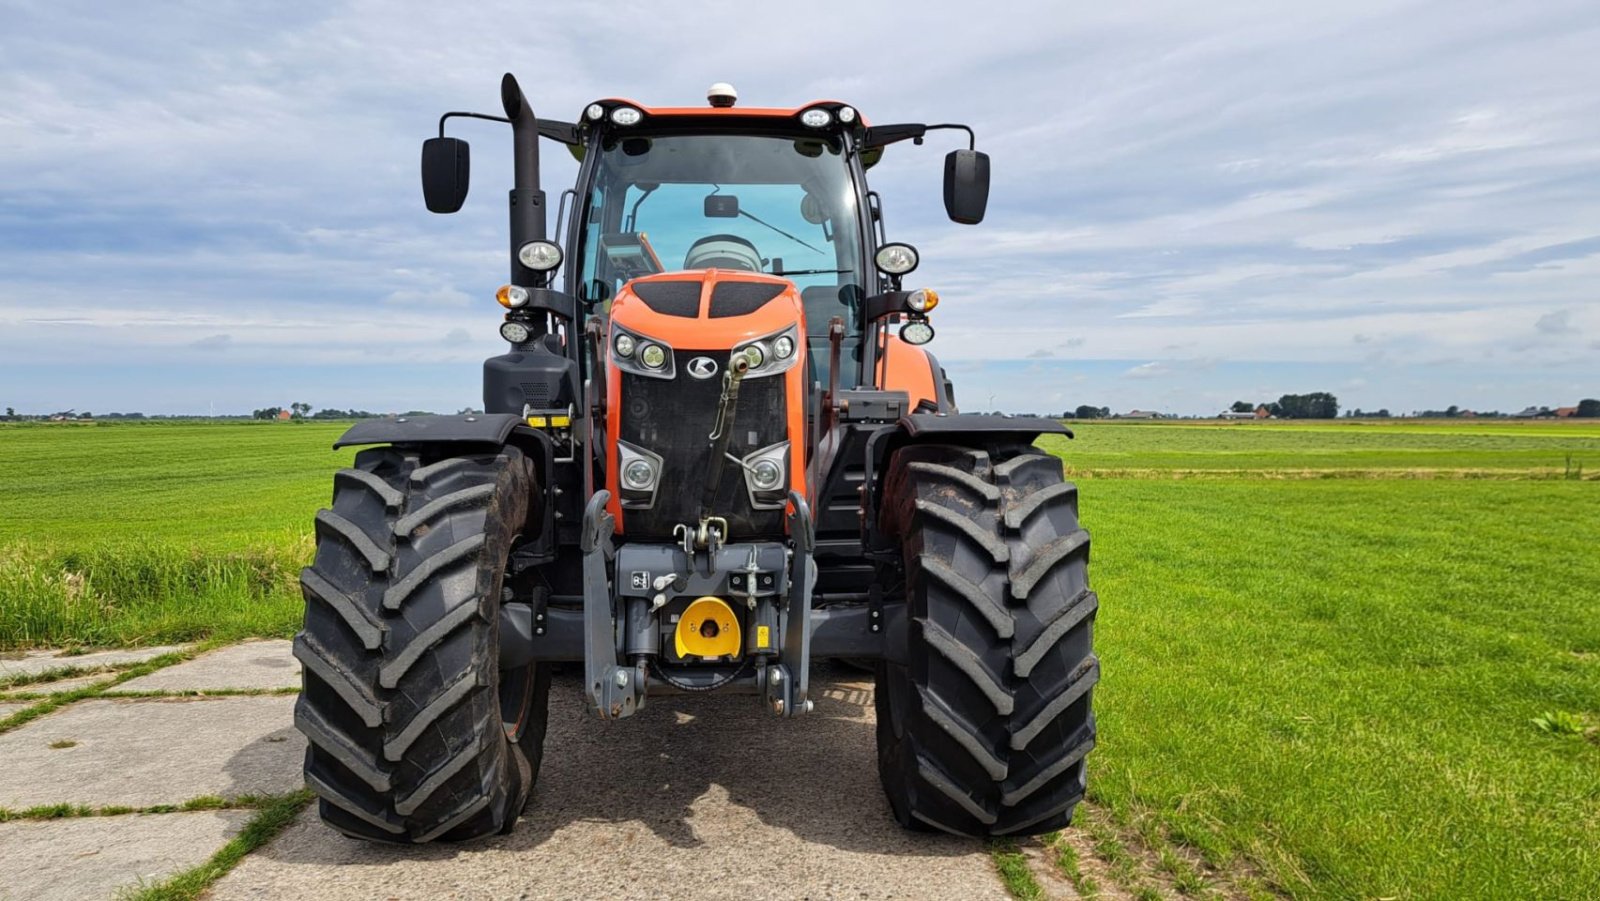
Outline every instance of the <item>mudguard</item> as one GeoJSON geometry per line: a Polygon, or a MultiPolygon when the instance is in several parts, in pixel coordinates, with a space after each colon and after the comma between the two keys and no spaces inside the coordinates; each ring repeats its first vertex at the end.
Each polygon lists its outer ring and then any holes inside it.
{"type": "Polygon", "coordinates": [[[335,449],[347,446],[390,444],[466,443],[504,445],[523,420],[513,414],[459,414],[410,416],[359,422],[346,431],[333,445],[335,449]]]}
{"type": "Polygon", "coordinates": [[[951,415],[920,414],[902,417],[897,424],[897,430],[906,438],[912,441],[924,440],[949,441],[954,435],[966,434],[989,440],[1010,434],[1030,442],[1042,434],[1064,434],[1071,438],[1072,431],[1058,420],[1032,416],[1001,416],[982,414],[957,414],[951,415]]]}
{"type": "Polygon", "coordinates": [[[863,495],[864,515],[862,521],[865,544],[869,554],[886,550],[877,529],[882,486],[878,477],[892,453],[904,445],[924,442],[961,445],[982,445],[1004,440],[1030,444],[1043,434],[1061,434],[1072,439],[1073,432],[1059,420],[1033,416],[1006,416],[983,414],[930,414],[904,415],[894,426],[883,428],[867,440],[864,480],[867,490],[863,495]]]}

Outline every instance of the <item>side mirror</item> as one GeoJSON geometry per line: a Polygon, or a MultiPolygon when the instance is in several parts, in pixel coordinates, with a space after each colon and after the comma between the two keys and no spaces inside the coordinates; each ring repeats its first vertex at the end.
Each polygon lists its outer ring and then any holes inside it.
{"type": "Polygon", "coordinates": [[[438,137],[425,140],[422,150],[421,163],[422,186],[426,205],[430,212],[443,214],[454,213],[460,209],[468,193],[470,164],[470,154],[467,142],[456,138],[438,137]]]}
{"type": "Polygon", "coordinates": [[[988,199],[990,180],[990,161],[986,153],[970,150],[955,150],[946,155],[944,174],[944,203],[950,220],[963,224],[978,224],[984,219],[988,199]]]}
{"type": "Polygon", "coordinates": [[[704,215],[708,218],[737,218],[740,214],[739,199],[736,195],[716,194],[705,197],[704,205],[704,215]]]}

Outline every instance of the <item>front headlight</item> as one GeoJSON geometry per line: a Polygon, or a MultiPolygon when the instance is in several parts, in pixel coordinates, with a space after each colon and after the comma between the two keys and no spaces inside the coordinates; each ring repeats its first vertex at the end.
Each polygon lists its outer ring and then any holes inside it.
{"type": "Polygon", "coordinates": [[[743,355],[750,366],[744,378],[763,377],[785,372],[797,362],[799,356],[796,352],[799,337],[797,326],[791,326],[781,331],[746,343],[736,348],[731,359],[743,355]]]}
{"type": "Polygon", "coordinates": [[[514,320],[507,320],[500,326],[499,331],[502,337],[510,343],[515,344],[521,344],[529,340],[531,331],[527,324],[514,320]]]}
{"type": "Polygon", "coordinates": [[[614,351],[610,359],[620,370],[652,378],[669,379],[676,376],[674,353],[670,346],[658,340],[627,331],[613,324],[611,344],[614,351]]]}
{"type": "Polygon", "coordinates": [[[908,244],[900,243],[889,243],[882,246],[875,255],[875,264],[879,270],[892,275],[902,276],[914,270],[919,262],[919,256],[915,248],[908,244]]]}
{"type": "Polygon", "coordinates": [[[645,510],[653,505],[662,470],[662,457],[642,448],[618,440],[618,483],[621,507],[645,510]]]}
{"type": "Polygon", "coordinates": [[[740,463],[745,475],[747,491],[752,509],[762,510],[779,509],[785,506],[787,500],[789,461],[789,443],[785,441],[758,450],[746,456],[740,463]]]}
{"type": "Polygon", "coordinates": [[[917,345],[923,345],[929,343],[934,337],[934,330],[929,322],[919,320],[906,323],[899,332],[899,337],[908,344],[917,345]]]}
{"type": "Polygon", "coordinates": [[[524,243],[518,250],[519,261],[527,268],[540,272],[547,272],[559,267],[563,257],[561,249],[555,244],[548,241],[537,240],[524,243]]]}

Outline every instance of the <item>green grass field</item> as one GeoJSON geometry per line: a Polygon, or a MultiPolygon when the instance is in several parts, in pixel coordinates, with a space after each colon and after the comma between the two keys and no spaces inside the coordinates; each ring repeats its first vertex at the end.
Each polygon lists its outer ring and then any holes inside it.
{"type": "MultiPolygon", "coordinates": [[[[1076,441],[1047,441],[1082,485],[1082,514],[1096,541],[1091,577],[1102,598],[1097,641],[1105,675],[1096,699],[1102,744],[1091,758],[1091,798],[1124,822],[1154,823],[1167,840],[1195,849],[1216,867],[1250,870],[1282,894],[1311,898],[1586,898],[1600,895],[1600,423],[1392,423],[1080,424],[1076,441]]],[[[0,648],[69,642],[122,643],[292,632],[300,613],[293,578],[310,555],[309,524],[348,452],[329,452],[338,424],[0,426],[0,648]]]]}

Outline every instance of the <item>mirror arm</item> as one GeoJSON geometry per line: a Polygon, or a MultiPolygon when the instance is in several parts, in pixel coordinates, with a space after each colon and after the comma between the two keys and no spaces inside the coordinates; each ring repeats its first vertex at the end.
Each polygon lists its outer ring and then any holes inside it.
{"type": "MultiPolygon", "coordinates": [[[[572,123],[553,120],[539,119],[537,131],[541,136],[572,146],[580,145],[577,126],[572,123]]],[[[511,120],[508,117],[461,111],[452,111],[441,115],[439,122],[439,137],[445,137],[445,122],[452,117],[463,118],[471,118],[510,124],[511,120]]]]}
{"type": "Polygon", "coordinates": [[[867,128],[864,137],[858,146],[858,150],[871,150],[909,139],[920,145],[927,132],[938,130],[958,130],[965,131],[969,138],[969,150],[975,150],[975,133],[971,127],[961,123],[945,123],[929,125],[911,123],[871,127],[867,128]]]}
{"type": "Polygon", "coordinates": [[[445,124],[448,119],[455,117],[472,118],[505,123],[509,123],[510,119],[500,116],[496,116],[478,113],[459,111],[452,111],[441,115],[439,122],[439,137],[445,137],[445,124]]]}
{"type": "Polygon", "coordinates": [[[926,131],[943,130],[961,130],[967,133],[969,140],[969,150],[976,150],[975,141],[975,133],[971,127],[964,124],[956,123],[946,123],[926,126],[926,131]]]}

